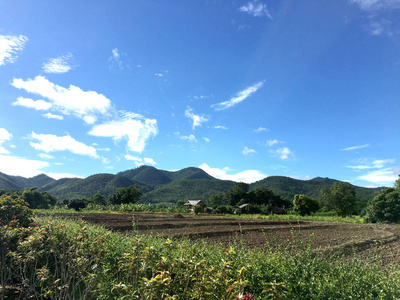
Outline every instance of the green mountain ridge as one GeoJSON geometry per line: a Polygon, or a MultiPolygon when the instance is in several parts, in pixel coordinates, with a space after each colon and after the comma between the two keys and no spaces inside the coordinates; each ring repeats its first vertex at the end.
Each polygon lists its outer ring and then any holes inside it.
{"type": "MultiPolygon", "coordinates": [[[[190,167],[175,171],[160,170],[151,166],[140,166],[140,167],[113,174],[107,173],[95,174],[85,178],[64,178],[56,180],[42,174],[31,178],[27,178],[0,173],[0,189],[22,190],[28,187],[38,187],[38,191],[45,191],[54,196],[59,200],[77,198],[88,198],[97,193],[101,194],[107,199],[114,194],[117,188],[128,187],[134,185],[139,185],[143,194],[140,200],[141,203],[174,203],[178,200],[199,199],[204,201],[212,194],[224,194],[234,185],[233,181],[215,179],[200,168],[190,167]]],[[[301,180],[283,176],[270,176],[249,185],[250,190],[265,188],[291,201],[296,194],[303,194],[316,199],[320,199],[320,190],[325,186],[329,186],[338,181],[334,179],[317,177],[310,180],[301,180]]],[[[355,186],[358,198],[364,200],[372,199],[374,192],[382,188],[367,188],[355,186]]]]}

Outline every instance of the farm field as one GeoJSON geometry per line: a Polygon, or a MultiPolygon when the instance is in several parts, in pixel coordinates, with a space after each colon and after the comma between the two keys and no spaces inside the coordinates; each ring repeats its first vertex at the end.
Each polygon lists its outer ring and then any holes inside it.
{"type": "MultiPolygon", "coordinates": [[[[204,240],[210,243],[222,243],[227,245],[231,242],[239,240],[248,246],[257,248],[282,246],[289,247],[299,238],[305,243],[311,239],[313,251],[321,250],[327,253],[335,252],[352,258],[354,254],[358,257],[374,257],[382,267],[386,268],[400,263],[400,225],[357,224],[322,222],[249,219],[230,219],[217,216],[203,215],[195,216],[188,214],[134,213],[135,229],[141,234],[151,234],[175,239],[186,238],[193,240],[204,240]]],[[[85,214],[83,219],[90,223],[98,224],[117,231],[126,232],[132,230],[132,214],[85,214]]],[[[77,215],[62,215],[60,216],[77,219],[77,215]]]]}

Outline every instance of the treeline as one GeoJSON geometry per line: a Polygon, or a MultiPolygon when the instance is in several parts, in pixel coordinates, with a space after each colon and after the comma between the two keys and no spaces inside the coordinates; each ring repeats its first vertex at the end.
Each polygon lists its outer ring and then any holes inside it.
{"type": "Polygon", "coordinates": [[[57,200],[58,199],[46,192],[39,192],[36,187],[30,187],[23,190],[24,191],[18,190],[14,190],[0,189],[0,196],[7,195],[14,199],[19,198],[23,199],[24,201],[28,203],[31,209],[45,209],[49,208],[53,206],[57,203],[57,200]]]}

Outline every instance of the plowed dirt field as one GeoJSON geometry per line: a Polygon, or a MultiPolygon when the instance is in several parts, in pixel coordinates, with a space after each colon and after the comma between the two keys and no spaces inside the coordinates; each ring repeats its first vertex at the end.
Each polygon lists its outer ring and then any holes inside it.
{"type": "MultiPolygon", "coordinates": [[[[296,221],[238,219],[231,219],[209,215],[194,216],[190,214],[164,214],[156,213],[152,214],[140,213],[134,213],[135,230],[141,234],[150,234],[177,239],[182,238],[188,238],[192,240],[204,240],[210,243],[221,243],[228,244],[238,239],[250,247],[264,248],[267,244],[273,248],[279,245],[284,247],[293,245],[293,240],[299,237],[305,242],[312,236],[312,248],[315,250],[319,249],[328,253],[333,252],[350,256],[356,255],[362,257],[375,257],[383,267],[387,267],[400,264],[400,225],[347,224],[343,223],[296,221]]],[[[132,214],[85,214],[83,219],[91,223],[99,224],[111,229],[123,232],[132,231],[132,214]]],[[[62,215],[69,218],[77,218],[77,215],[62,215]]]]}

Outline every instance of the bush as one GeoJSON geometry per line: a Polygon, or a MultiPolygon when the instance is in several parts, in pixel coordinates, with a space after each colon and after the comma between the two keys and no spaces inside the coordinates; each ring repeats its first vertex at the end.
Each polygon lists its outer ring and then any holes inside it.
{"type": "Polygon", "coordinates": [[[318,211],[320,207],[319,202],[316,200],[311,198],[304,195],[299,195],[299,194],[294,196],[293,206],[293,211],[298,214],[302,216],[309,215],[318,211]]]}
{"type": "Polygon", "coordinates": [[[367,211],[366,218],[367,222],[396,222],[400,221],[400,189],[392,188],[386,188],[381,191],[376,193],[375,196],[369,203],[366,210],[367,211]]]}
{"type": "Polygon", "coordinates": [[[20,198],[13,198],[7,195],[0,195],[0,225],[7,225],[11,224],[14,226],[19,226],[26,227],[32,222],[33,212],[28,208],[29,204],[20,198]]]}

